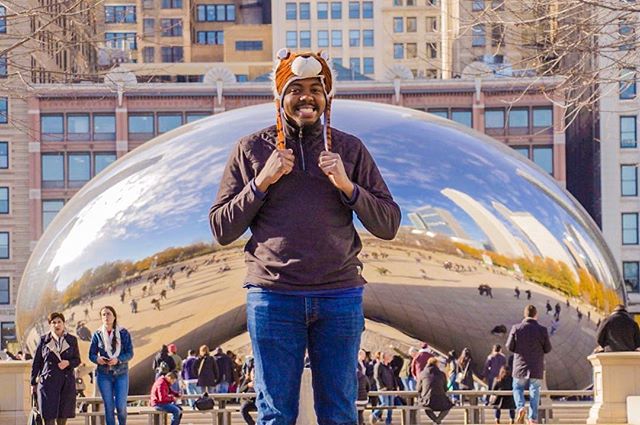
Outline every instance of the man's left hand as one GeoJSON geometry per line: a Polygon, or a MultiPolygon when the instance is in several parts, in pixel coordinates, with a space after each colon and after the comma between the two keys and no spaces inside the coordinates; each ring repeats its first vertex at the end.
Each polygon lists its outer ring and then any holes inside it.
{"type": "Polygon", "coordinates": [[[354,186],[347,175],[342,160],[339,154],[326,151],[322,151],[320,155],[318,164],[323,173],[328,176],[333,185],[344,193],[349,199],[353,196],[354,186]]]}

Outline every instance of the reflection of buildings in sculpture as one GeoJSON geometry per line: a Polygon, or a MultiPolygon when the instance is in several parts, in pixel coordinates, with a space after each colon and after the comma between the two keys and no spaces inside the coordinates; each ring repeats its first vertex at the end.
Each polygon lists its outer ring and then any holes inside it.
{"type": "Polygon", "coordinates": [[[417,229],[430,231],[434,233],[462,239],[469,239],[467,235],[460,224],[449,211],[441,208],[429,206],[425,206],[412,211],[408,216],[411,221],[417,229]]]}
{"type": "Polygon", "coordinates": [[[571,239],[572,243],[576,245],[582,251],[581,259],[586,262],[586,269],[600,282],[606,283],[610,282],[610,286],[615,283],[612,276],[601,256],[597,254],[593,247],[583,236],[573,224],[567,224],[565,225],[567,233],[571,239]]]}
{"type": "Polygon", "coordinates": [[[518,212],[512,211],[502,204],[498,202],[494,201],[493,206],[503,217],[512,223],[526,235],[537,250],[539,256],[550,258],[563,263],[567,265],[577,278],[577,272],[575,267],[575,263],[564,247],[554,235],[549,231],[547,227],[529,212],[524,211],[518,212]]]}
{"type": "Polygon", "coordinates": [[[477,201],[467,194],[451,188],[446,188],[440,191],[442,194],[450,199],[470,216],[487,237],[493,250],[502,255],[514,258],[524,257],[526,252],[522,244],[494,214],[477,201]]]}

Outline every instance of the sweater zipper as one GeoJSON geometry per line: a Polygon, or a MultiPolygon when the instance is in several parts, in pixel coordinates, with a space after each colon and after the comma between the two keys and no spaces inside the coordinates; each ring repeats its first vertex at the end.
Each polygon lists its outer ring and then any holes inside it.
{"type": "Polygon", "coordinates": [[[305,171],[306,171],[305,160],[304,155],[303,144],[302,146],[303,133],[302,126],[299,130],[299,133],[298,142],[301,154],[301,158],[302,170],[305,171]]]}

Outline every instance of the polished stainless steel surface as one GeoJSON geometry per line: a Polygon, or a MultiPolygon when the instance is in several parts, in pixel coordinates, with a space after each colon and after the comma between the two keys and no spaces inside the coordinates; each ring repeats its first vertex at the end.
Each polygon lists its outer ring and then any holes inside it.
{"type": "MultiPolygon", "coordinates": [[[[552,315],[544,313],[547,300],[562,307],[558,331],[551,337],[554,350],[547,358],[548,384],[551,389],[577,389],[591,384],[591,369],[585,357],[594,347],[595,323],[606,309],[625,298],[618,271],[599,231],[577,202],[543,171],[503,145],[472,130],[422,112],[380,104],[352,101],[335,101],[332,125],[360,137],[374,156],[403,214],[402,227],[395,241],[385,242],[372,237],[358,224],[364,244],[362,258],[369,283],[365,292],[365,313],[368,318],[388,324],[445,352],[470,346],[479,370],[492,344],[505,342],[505,335],[489,333],[497,325],[509,327],[521,320],[523,307],[530,301],[539,307],[541,323],[550,327],[552,315]],[[480,284],[490,285],[492,297],[479,295],[480,284]],[[519,299],[514,296],[516,286],[522,291],[519,299]],[[531,291],[531,300],[527,302],[526,290],[531,291]],[[577,308],[585,315],[578,319],[577,308]]],[[[98,308],[108,303],[118,309],[120,323],[132,332],[136,353],[132,366],[133,391],[138,393],[151,386],[151,357],[163,343],[177,342],[181,352],[204,343],[215,346],[245,331],[242,241],[223,248],[212,243],[207,214],[232,145],[239,137],[272,124],[275,119],[272,104],[231,111],[192,123],[152,140],[113,164],[84,187],[60,212],[35,247],[19,289],[17,327],[22,343],[33,347],[47,312],[64,310],[71,328],[82,335],[99,327],[98,308]],[[138,302],[138,314],[131,313],[130,299],[138,302]]],[[[85,355],[89,342],[82,341],[85,355]]]]}

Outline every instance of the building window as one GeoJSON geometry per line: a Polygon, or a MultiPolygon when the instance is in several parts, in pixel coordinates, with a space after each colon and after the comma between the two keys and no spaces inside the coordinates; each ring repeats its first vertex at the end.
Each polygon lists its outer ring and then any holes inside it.
{"type": "Polygon", "coordinates": [[[492,46],[496,47],[497,46],[503,46],[504,44],[504,25],[500,24],[493,24],[492,29],[491,38],[491,42],[492,46]]]}
{"type": "Polygon", "coordinates": [[[10,257],[10,249],[9,232],[0,232],[0,259],[9,259],[10,257]]]}
{"type": "Polygon", "coordinates": [[[427,54],[427,58],[437,58],[438,54],[437,43],[433,42],[427,42],[426,45],[427,54]]]}
{"type": "Polygon", "coordinates": [[[94,176],[98,174],[111,164],[116,160],[116,153],[94,153],[94,176]]]}
{"type": "Polygon", "coordinates": [[[332,30],[331,35],[332,40],[331,41],[331,45],[334,47],[342,47],[342,31],[340,30],[332,30]]]}
{"type": "Polygon", "coordinates": [[[43,231],[45,230],[64,205],[64,200],[42,200],[42,225],[43,231]]]}
{"type": "Polygon", "coordinates": [[[394,59],[403,59],[404,57],[404,44],[402,43],[394,43],[394,59]]]}
{"type": "Polygon", "coordinates": [[[492,0],[491,7],[492,9],[497,10],[504,10],[504,6],[505,0],[492,0]]]}
{"type": "Polygon", "coordinates": [[[115,114],[101,114],[99,115],[94,115],[93,120],[93,140],[115,140],[116,132],[115,114]]]}
{"type": "Polygon", "coordinates": [[[619,85],[620,89],[619,94],[619,99],[631,99],[635,98],[637,93],[636,86],[637,86],[635,69],[624,69],[621,74],[621,79],[619,85]]]}
{"type": "Polygon", "coordinates": [[[428,111],[429,113],[443,118],[448,119],[449,115],[448,114],[448,109],[437,109],[431,108],[433,109],[428,109],[428,111]]]}
{"type": "Polygon", "coordinates": [[[236,50],[239,51],[259,51],[263,50],[263,42],[261,41],[236,41],[236,50]]]}
{"type": "Polygon", "coordinates": [[[509,128],[528,128],[529,124],[529,112],[527,108],[514,108],[509,111],[509,128]]]}
{"type": "Polygon", "coordinates": [[[40,130],[41,132],[41,140],[46,141],[60,141],[64,139],[64,131],[63,114],[43,114],[40,116],[41,126],[40,130]]]}
{"type": "Polygon", "coordinates": [[[146,134],[152,136],[155,132],[154,121],[154,117],[153,113],[145,113],[143,114],[132,114],[128,116],[128,130],[129,134],[146,134]]]}
{"type": "Polygon", "coordinates": [[[182,19],[161,19],[161,36],[169,36],[171,37],[182,36],[182,19]]]}
{"type": "Polygon", "coordinates": [[[321,20],[325,20],[328,19],[328,2],[318,2],[317,5],[317,19],[321,20]]]}
{"type": "Polygon", "coordinates": [[[373,2],[371,1],[364,1],[362,5],[362,18],[365,19],[373,19],[373,13],[374,15],[373,8],[373,2]]]}
{"type": "Polygon", "coordinates": [[[393,6],[403,6],[403,1],[401,0],[393,0],[393,6]]]}
{"type": "Polygon", "coordinates": [[[640,262],[636,261],[628,262],[624,261],[623,264],[623,279],[625,283],[626,287],[628,293],[636,293],[640,292],[640,262]]]}
{"type": "Polygon", "coordinates": [[[186,123],[190,123],[207,117],[211,115],[210,113],[206,112],[191,112],[186,114],[186,123]]]}
{"type": "Polygon", "coordinates": [[[0,142],[0,169],[8,169],[9,162],[8,143],[9,142],[0,142]]]}
{"type": "Polygon", "coordinates": [[[637,167],[634,165],[621,165],[621,196],[637,196],[638,193],[637,188],[637,167]]]}
{"type": "Polygon", "coordinates": [[[352,47],[359,47],[360,45],[360,31],[358,30],[350,30],[349,33],[349,46],[352,47]]]}
{"type": "Polygon", "coordinates": [[[311,32],[309,31],[300,31],[300,47],[303,48],[307,48],[311,47],[311,32]]]}
{"type": "Polygon", "coordinates": [[[512,149],[518,153],[522,155],[528,159],[529,157],[529,147],[527,146],[512,146],[512,149]]]}
{"type": "Polygon", "coordinates": [[[331,5],[331,19],[342,19],[342,3],[340,2],[332,2],[331,5]]]}
{"type": "Polygon", "coordinates": [[[146,63],[153,63],[155,60],[155,48],[153,47],[144,47],[142,51],[143,55],[143,62],[146,63]]]}
{"type": "Polygon", "coordinates": [[[158,134],[164,133],[181,126],[183,124],[182,119],[182,113],[170,113],[165,114],[158,114],[158,134]]]}
{"type": "Polygon", "coordinates": [[[236,79],[236,82],[247,82],[249,81],[248,76],[247,74],[237,74],[235,75],[236,79]]]}
{"type": "Polygon", "coordinates": [[[0,304],[1,304],[5,305],[10,304],[10,282],[9,277],[0,277],[0,304]]]}
{"type": "Polygon", "coordinates": [[[360,19],[360,2],[358,1],[350,1],[349,4],[349,19],[360,19]]]}
{"type": "Polygon", "coordinates": [[[363,59],[363,74],[368,75],[374,74],[374,58],[370,57],[366,57],[364,58],[363,59]]]}
{"type": "Polygon", "coordinates": [[[417,57],[417,44],[415,43],[407,43],[406,48],[406,54],[407,59],[412,59],[417,57]]]}
{"type": "Polygon", "coordinates": [[[0,6],[0,33],[5,33],[7,32],[6,27],[6,7],[2,6],[0,6]]]}
{"type": "Polygon", "coordinates": [[[7,348],[10,343],[14,343],[17,341],[15,323],[13,322],[2,322],[0,325],[0,348],[4,349],[7,348]]]}
{"type": "Polygon", "coordinates": [[[222,45],[224,42],[224,31],[198,31],[196,35],[197,37],[197,44],[210,45],[222,45]]]}
{"type": "Polygon", "coordinates": [[[404,31],[404,29],[403,25],[404,25],[402,17],[394,17],[393,20],[393,29],[394,33],[400,33],[404,31]]]}
{"type": "Polygon", "coordinates": [[[551,107],[533,107],[533,128],[551,128],[553,125],[553,111],[551,107]]]}
{"type": "Polygon", "coordinates": [[[485,7],[485,3],[484,0],[472,0],[472,11],[483,11],[485,7]]]}
{"type": "Polygon", "coordinates": [[[9,188],[7,187],[0,187],[0,214],[8,214],[9,212],[9,188]]]}
{"type": "Polygon", "coordinates": [[[110,5],[104,7],[105,15],[105,23],[136,23],[136,5],[110,5]]]}
{"type": "Polygon", "coordinates": [[[532,160],[549,174],[553,175],[553,148],[548,146],[534,146],[532,152],[532,160]]]}
{"type": "Polygon", "coordinates": [[[309,20],[310,18],[310,3],[306,2],[304,2],[299,4],[299,19],[302,20],[309,20]]]}
{"type": "Polygon", "coordinates": [[[503,129],[505,125],[505,114],[504,109],[485,109],[485,128],[490,129],[503,129]]]}
{"type": "Polygon", "coordinates": [[[374,45],[374,30],[364,30],[362,31],[363,39],[363,46],[366,47],[373,47],[374,45]]]}
{"type": "Polygon", "coordinates": [[[635,38],[635,29],[632,22],[626,19],[620,19],[619,24],[619,28],[618,33],[621,41],[619,46],[619,50],[629,50],[633,49],[636,41],[635,38]]]}
{"type": "Polygon", "coordinates": [[[407,32],[417,32],[417,18],[415,17],[408,17],[407,16],[406,21],[407,32]]]}
{"type": "Polygon", "coordinates": [[[228,4],[226,5],[197,5],[196,10],[197,22],[225,22],[223,21],[231,22],[235,21],[235,4],[228,4]]]}
{"type": "Polygon", "coordinates": [[[53,153],[51,154],[42,154],[41,157],[42,179],[42,188],[64,188],[64,154],[53,153]]]}
{"type": "Polygon", "coordinates": [[[342,67],[343,64],[342,59],[341,57],[333,57],[332,60],[333,65],[336,67],[342,67]]]}
{"type": "Polygon", "coordinates": [[[162,0],[162,3],[161,8],[164,9],[173,9],[182,8],[182,0],[162,0]]]}
{"type": "Polygon", "coordinates": [[[427,32],[433,32],[437,31],[438,25],[437,26],[438,21],[436,17],[427,17],[425,21],[426,29],[427,32]]]}
{"type": "Polygon", "coordinates": [[[125,50],[127,49],[136,51],[137,47],[136,32],[105,32],[105,42],[106,46],[116,49],[125,50]]]}
{"type": "Polygon", "coordinates": [[[296,3],[288,2],[285,6],[285,12],[286,20],[296,20],[297,18],[297,5],[296,3]]]}
{"type": "Polygon", "coordinates": [[[174,46],[172,47],[161,47],[161,58],[162,62],[169,63],[183,62],[183,46],[174,46]]]}
{"type": "Polygon", "coordinates": [[[292,48],[296,48],[297,46],[297,32],[295,31],[287,31],[286,34],[286,47],[292,48]]]}
{"type": "Polygon", "coordinates": [[[483,24],[477,24],[472,26],[472,46],[475,47],[481,47],[485,46],[485,25],[483,24]]]}
{"type": "Polygon", "coordinates": [[[620,148],[635,148],[637,145],[637,122],[636,116],[620,116],[620,148]]]}
{"type": "Polygon", "coordinates": [[[0,78],[6,78],[8,75],[7,54],[0,56],[0,78]]]}
{"type": "Polygon", "coordinates": [[[469,109],[453,109],[451,113],[451,120],[452,120],[468,127],[472,127],[472,111],[469,109]]]}
{"type": "Polygon", "coordinates": [[[68,181],[69,187],[80,187],[90,180],[91,176],[90,157],[89,153],[70,153],[68,156],[68,181]]]}
{"type": "Polygon", "coordinates": [[[329,45],[329,32],[326,30],[319,30],[318,33],[318,47],[328,47],[329,45]]]}
{"type": "Polygon", "coordinates": [[[351,70],[356,73],[360,73],[361,72],[360,65],[360,58],[350,58],[350,62],[349,60],[351,70]]]}
{"type": "Polygon", "coordinates": [[[6,124],[8,121],[8,98],[6,97],[0,97],[0,124],[6,124]]]}
{"type": "Polygon", "coordinates": [[[621,213],[622,221],[622,245],[638,245],[638,213],[621,213]]]}
{"type": "Polygon", "coordinates": [[[154,36],[155,32],[155,19],[151,18],[146,18],[144,19],[143,20],[143,36],[146,37],[150,37],[154,36]]]}
{"type": "Polygon", "coordinates": [[[68,114],[66,118],[67,124],[67,140],[90,140],[90,123],[89,114],[68,114]]]}

